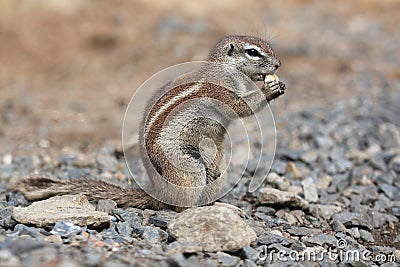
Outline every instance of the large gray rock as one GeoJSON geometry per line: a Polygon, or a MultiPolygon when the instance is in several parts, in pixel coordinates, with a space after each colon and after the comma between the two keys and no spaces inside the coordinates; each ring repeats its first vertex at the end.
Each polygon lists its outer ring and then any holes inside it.
{"type": "Polygon", "coordinates": [[[25,207],[15,207],[13,210],[13,217],[17,222],[25,224],[34,225],[41,227],[51,227],[55,225],[57,221],[66,220],[78,226],[88,226],[97,227],[110,224],[110,218],[108,214],[104,212],[96,211],[94,206],[92,206],[84,195],[64,195],[62,196],[57,196],[44,200],[35,202],[29,206],[25,207]]]}
{"type": "Polygon", "coordinates": [[[297,207],[295,208],[299,207],[303,209],[308,209],[309,205],[307,201],[295,194],[290,192],[281,191],[276,189],[265,187],[267,188],[261,188],[259,191],[259,203],[274,206],[297,207]]]}
{"type": "MultiPolygon", "coordinates": [[[[193,243],[198,244],[199,251],[206,251],[210,252],[221,251],[235,251],[247,246],[257,238],[256,234],[253,229],[248,226],[240,217],[234,209],[223,206],[214,205],[214,206],[191,208],[183,212],[168,224],[168,231],[172,237],[176,238],[179,243],[193,243]]],[[[197,247],[191,246],[192,249],[197,247]]]]}

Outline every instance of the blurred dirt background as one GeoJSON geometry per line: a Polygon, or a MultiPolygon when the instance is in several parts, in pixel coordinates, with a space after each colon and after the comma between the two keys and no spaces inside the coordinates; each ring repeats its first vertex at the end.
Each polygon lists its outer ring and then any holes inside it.
{"type": "Polygon", "coordinates": [[[205,59],[212,45],[226,35],[234,34],[257,35],[270,41],[282,63],[279,75],[287,84],[288,93],[273,105],[276,116],[358,94],[374,94],[387,90],[398,90],[400,75],[399,64],[400,60],[399,49],[400,1],[389,0],[377,1],[368,0],[348,1],[255,1],[224,0],[220,1],[150,1],[28,0],[0,0],[0,153],[35,151],[39,149],[56,150],[74,147],[83,150],[91,150],[109,143],[120,144],[123,115],[130,98],[138,86],[153,74],[171,65],[188,61],[205,59]]]}

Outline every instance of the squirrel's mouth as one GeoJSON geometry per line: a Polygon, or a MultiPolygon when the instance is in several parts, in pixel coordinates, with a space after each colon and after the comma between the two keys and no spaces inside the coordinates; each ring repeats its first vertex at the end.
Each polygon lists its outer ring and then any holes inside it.
{"type": "Polygon", "coordinates": [[[272,80],[279,81],[279,77],[275,74],[277,73],[275,72],[271,73],[262,73],[254,74],[251,78],[252,81],[263,81],[265,82],[268,78],[268,80],[272,80]]]}
{"type": "Polygon", "coordinates": [[[254,74],[251,78],[252,81],[263,81],[265,78],[266,74],[260,73],[256,73],[258,74],[254,74]]]}
{"type": "Polygon", "coordinates": [[[267,75],[272,75],[276,73],[274,72],[270,73],[268,72],[264,72],[262,73],[258,73],[253,75],[251,78],[252,81],[264,81],[267,75]]]}

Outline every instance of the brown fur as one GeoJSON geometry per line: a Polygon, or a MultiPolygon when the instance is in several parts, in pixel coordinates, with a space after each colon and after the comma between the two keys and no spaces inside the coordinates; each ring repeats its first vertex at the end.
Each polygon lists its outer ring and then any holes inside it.
{"type": "MultiPolygon", "coordinates": [[[[223,143],[226,130],[235,114],[240,117],[249,116],[264,106],[264,100],[269,101],[278,97],[284,93],[284,83],[265,85],[259,91],[242,96],[240,90],[232,87],[231,81],[242,83],[241,78],[227,76],[227,72],[217,68],[213,71],[211,66],[205,66],[197,70],[181,76],[163,86],[150,101],[147,106],[141,126],[139,138],[142,157],[150,181],[148,189],[158,196],[169,197],[173,200],[181,201],[182,205],[171,207],[179,211],[198,203],[204,203],[213,198],[221,188],[220,169],[223,159],[223,143]],[[220,104],[205,104],[206,114],[216,115],[221,121],[213,121],[213,116],[200,118],[190,117],[188,122],[182,123],[181,127],[171,130],[177,137],[169,143],[163,144],[163,134],[168,136],[167,130],[169,125],[179,124],[187,116],[192,116],[197,104],[188,104],[187,100],[203,99],[206,98],[217,100],[220,104]],[[215,158],[210,160],[199,156],[199,144],[203,137],[209,138],[215,144],[217,151],[215,158]],[[195,172],[181,169],[171,163],[171,158],[177,162],[187,162],[188,166],[201,167],[195,172]],[[167,182],[187,189],[186,193],[178,193],[164,190],[167,182]],[[197,84],[196,79],[211,77],[217,80],[222,80],[222,84],[205,83],[197,84]],[[191,191],[192,188],[212,184],[208,191],[201,192],[191,191]],[[186,90],[198,85],[195,92],[185,95],[186,90]],[[155,116],[164,106],[165,110],[155,118],[155,116]],[[148,125],[154,116],[154,123],[148,125]],[[232,111],[227,110],[224,105],[228,106],[232,111]],[[174,97],[183,95],[178,100],[174,97]]],[[[105,199],[112,199],[120,206],[129,206],[141,208],[163,209],[170,206],[156,200],[143,191],[136,189],[127,189],[99,180],[81,178],[65,181],[56,179],[39,177],[29,177],[21,179],[13,180],[10,185],[11,189],[22,192],[30,200],[36,200],[50,197],[54,195],[82,193],[92,200],[105,199]]],[[[249,36],[230,36],[223,39],[212,49],[208,58],[208,62],[214,62],[236,67],[249,81],[255,77],[258,81],[267,74],[273,74],[280,65],[268,43],[258,38],[249,36]],[[252,58],[245,55],[248,45],[258,46],[265,57],[261,60],[252,62],[252,58]]]]}

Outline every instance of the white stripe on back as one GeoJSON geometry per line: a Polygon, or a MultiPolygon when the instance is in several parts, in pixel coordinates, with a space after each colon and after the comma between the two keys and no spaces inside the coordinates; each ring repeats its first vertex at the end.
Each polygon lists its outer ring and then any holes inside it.
{"type": "Polygon", "coordinates": [[[201,83],[196,83],[196,84],[186,89],[174,97],[159,109],[150,120],[146,125],[145,131],[144,134],[146,136],[149,130],[154,123],[160,115],[176,102],[181,99],[186,97],[194,92],[199,89],[202,85],[201,83]]]}

